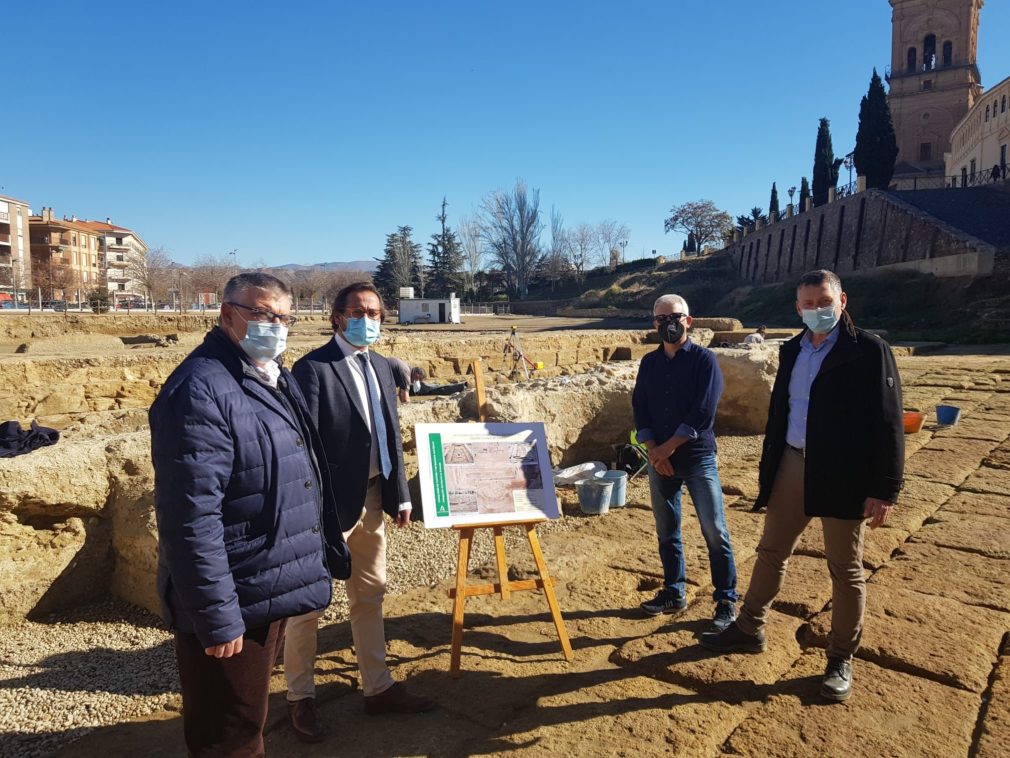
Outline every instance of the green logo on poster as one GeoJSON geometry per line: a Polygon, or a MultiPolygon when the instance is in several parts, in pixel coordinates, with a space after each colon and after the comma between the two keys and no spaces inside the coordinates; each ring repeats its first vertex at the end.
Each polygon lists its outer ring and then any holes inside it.
{"type": "Polygon", "coordinates": [[[440,433],[431,433],[429,439],[432,477],[437,517],[448,517],[450,513],[444,465],[444,457],[440,433]]]}

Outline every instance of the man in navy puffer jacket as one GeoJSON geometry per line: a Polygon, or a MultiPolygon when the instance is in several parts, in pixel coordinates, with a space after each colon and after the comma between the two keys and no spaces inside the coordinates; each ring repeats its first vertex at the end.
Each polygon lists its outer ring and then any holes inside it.
{"type": "Polygon", "coordinates": [[[185,738],[191,755],[262,755],[270,674],[282,643],[284,619],[327,607],[331,598],[331,576],[347,578],[351,568],[331,493],[323,450],[296,382],[276,360],[285,347],[291,307],[290,292],[283,282],[264,273],[234,276],[225,287],[220,323],[168,378],[150,411],[159,543],[158,588],[167,622],[174,629],[183,700],[185,738]]]}

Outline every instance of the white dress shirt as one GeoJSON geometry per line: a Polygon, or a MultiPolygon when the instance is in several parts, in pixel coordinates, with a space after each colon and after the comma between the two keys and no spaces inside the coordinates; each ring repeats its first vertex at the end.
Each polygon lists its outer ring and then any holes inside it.
{"type": "MultiPolygon", "coordinates": [[[[360,403],[360,407],[364,409],[366,423],[371,434],[372,428],[372,413],[362,365],[357,358],[358,353],[367,353],[369,348],[359,348],[351,344],[338,333],[334,333],[333,341],[347,358],[347,362],[350,366],[352,376],[360,403]]],[[[369,480],[381,474],[378,449],[377,445],[372,445],[370,450],[369,471],[369,480]]],[[[374,368],[369,361],[369,367],[375,387],[381,387],[375,374],[374,368]]],[[[412,504],[408,501],[399,504],[399,511],[412,509],[412,504]]],[[[390,476],[395,476],[395,470],[390,476]]]]}

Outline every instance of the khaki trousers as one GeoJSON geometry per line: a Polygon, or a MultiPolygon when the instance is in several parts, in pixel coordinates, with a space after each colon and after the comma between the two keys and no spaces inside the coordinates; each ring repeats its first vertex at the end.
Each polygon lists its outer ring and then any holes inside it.
{"type": "MultiPolygon", "coordinates": [[[[804,458],[799,452],[787,446],[770,497],[762,536],[757,549],[757,559],[736,625],[744,632],[752,635],[764,630],[770,605],[781,588],[788,561],[810,519],[804,512],[804,458]]],[[[864,521],[821,517],[826,555],[832,583],[832,609],[831,632],[827,655],[831,657],[851,657],[857,649],[861,635],[865,605],[865,577],[862,564],[864,521]]]]}
{"type": "MultiPolygon", "coordinates": [[[[362,513],[356,524],[344,533],[352,560],[352,572],[345,584],[349,602],[349,619],[364,696],[378,695],[394,683],[385,661],[386,648],[382,612],[383,599],[386,587],[386,543],[384,531],[384,516],[381,505],[381,479],[377,477],[368,487],[362,513]]],[[[317,611],[288,619],[285,634],[284,667],[288,691],[287,698],[290,702],[315,697],[314,668],[317,645],[318,620],[323,612],[317,611]]]]}

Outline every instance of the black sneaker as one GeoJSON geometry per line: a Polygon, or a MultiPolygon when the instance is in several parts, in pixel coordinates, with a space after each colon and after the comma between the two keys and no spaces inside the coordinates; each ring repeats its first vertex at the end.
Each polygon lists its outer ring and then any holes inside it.
{"type": "Polygon", "coordinates": [[[687,607],[687,602],[685,598],[676,594],[675,591],[665,588],[658,592],[654,598],[640,604],[641,611],[650,616],[676,613],[683,610],[687,607]]]}
{"type": "Polygon", "coordinates": [[[712,623],[708,631],[717,633],[724,631],[727,627],[734,622],[737,616],[736,605],[732,601],[724,600],[717,603],[712,623]]]}
{"type": "Polygon", "coordinates": [[[724,630],[717,632],[713,631],[702,633],[700,641],[701,645],[707,649],[715,652],[724,653],[738,652],[757,653],[764,652],[766,648],[766,640],[763,632],[753,635],[745,634],[733,620],[724,630]]]}
{"type": "Polygon", "coordinates": [[[851,696],[852,676],[851,658],[839,657],[829,657],[828,662],[821,686],[821,696],[835,702],[843,702],[851,696]]]}

